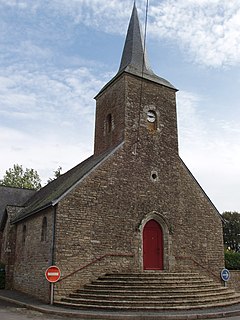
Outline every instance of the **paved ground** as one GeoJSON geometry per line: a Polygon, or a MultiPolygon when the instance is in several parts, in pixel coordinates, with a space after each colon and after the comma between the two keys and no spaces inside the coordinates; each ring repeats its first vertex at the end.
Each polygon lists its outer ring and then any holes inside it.
{"type": "Polygon", "coordinates": [[[0,300],[0,319],[3,320],[22,320],[33,319],[38,320],[36,319],[49,320],[58,320],[59,318],[60,317],[54,318],[52,316],[44,315],[42,313],[35,311],[29,310],[23,307],[19,307],[13,304],[3,301],[0,300]]]}
{"type": "MultiPolygon", "coordinates": [[[[3,320],[31,320],[29,319],[38,320],[63,320],[67,319],[70,320],[74,320],[78,318],[73,318],[68,316],[64,317],[47,315],[37,311],[29,310],[27,308],[23,307],[19,307],[11,303],[6,302],[0,300],[0,319],[3,320]]],[[[240,316],[235,317],[221,318],[221,320],[239,320],[240,316]]],[[[219,318],[218,318],[214,320],[220,320],[219,318]]],[[[79,318],[83,320],[85,318],[79,318]]]]}
{"type": "Polygon", "coordinates": [[[99,320],[97,319],[106,320],[163,320],[187,320],[204,319],[227,320],[240,320],[240,305],[224,308],[225,309],[220,308],[208,310],[200,310],[185,312],[184,311],[168,313],[168,312],[156,314],[157,313],[144,313],[140,314],[132,313],[125,313],[103,312],[92,311],[92,312],[62,308],[55,306],[51,306],[40,301],[34,298],[16,291],[0,290],[0,320],[28,320],[32,319],[37,320],[66,320],[64,319],[73,320],[99,320]]]}

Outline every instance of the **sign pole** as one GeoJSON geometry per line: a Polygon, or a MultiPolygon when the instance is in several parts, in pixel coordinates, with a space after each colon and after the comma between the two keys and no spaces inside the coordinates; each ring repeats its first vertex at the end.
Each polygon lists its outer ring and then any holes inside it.
{"type": "Polygon", "coordinates": [[[50,283],[50,305],[53,305],[54,299],[54,283],[50,283]]]}

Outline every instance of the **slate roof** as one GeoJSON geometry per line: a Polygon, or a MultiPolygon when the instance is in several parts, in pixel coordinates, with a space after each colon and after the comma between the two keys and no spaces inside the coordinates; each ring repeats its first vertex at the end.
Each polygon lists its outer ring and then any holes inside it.
{"type": "Polygon", "coordinates": [[[170,82],[165,79],[158,76],[153,72],[148,61],[146,47],[144,51],[145,46],[141,28],[139,21],[137,9],[135,3],[134,4],[129,24],[126,38],[122,55],[120,66],[118,71],[114,78],[109,81],[101,90],[97,96],[102,93],[105,88],[109,86],[112,82],[124,72],[126,72],[140,77],[160,84],[173,89],[177,90],[170,82]]]}
{"type": "Polygon", "coordinates": [[[7,205],[18,206],[23,206],[26,201],[34,194],[37,192],[34,190],[18,188],[2,186],[0,186],[0,227],[1,229],[2,221],[4,216],[5,210],[7,205]]]}
{"type": "Polygon", "coordinates": [[[150,66],[148,59],[146,49],[144,55],[144,42],[142,32],[139,21],[137,10],[135,4],[134,5],[132,13],[129,24],[126,38],[121,60],[120,66],[118,72],[125,70],[130,66],[135,69],[141,72],[143,68],[145,74],[153,75],[153,72],[150,66]]]}
{"type": "Polygon", "coordinates": [[[116,149],[105,152],[101,155],[97,157],[93,155],[85,160],[56,179],[51,182],[41,189],[28,200],[25,204],[25,209],[21,210],[12,223],[16,223],[44,209],[53,206],[59,202],[65,194],[75,187],[78,182],[92,170],[96,168],[99,163],[100,163],[115,151],[116,149]]]}

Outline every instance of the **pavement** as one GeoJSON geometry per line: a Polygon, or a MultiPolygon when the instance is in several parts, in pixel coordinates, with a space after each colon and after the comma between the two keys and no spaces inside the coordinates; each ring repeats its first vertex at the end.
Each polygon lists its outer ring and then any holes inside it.
{"type": "Polygon", "coordinates": [[[85,310],[65,308],[55,305],[46,304],[44,302],[26,294],[13,290],[0,290],[0,300],[17,305],[18,306],[46,314],[78,319],[101,319],[108,320],[106,319],[117,320],[184,320],[207,319],[224,319],[232,317],[240,317],[240,304],[234,305],[227,307],[219,308],[187,310],[181,311],[181,310],[173,312],[166,311],[156,312],[129,312],[99,311],[91,310],[87,311],[85,310]]]}

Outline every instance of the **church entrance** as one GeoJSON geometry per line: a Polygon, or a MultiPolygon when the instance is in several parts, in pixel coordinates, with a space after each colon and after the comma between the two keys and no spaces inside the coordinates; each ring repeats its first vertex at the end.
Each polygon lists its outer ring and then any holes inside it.
{"type": "Polygon", "coordinates": [[[143,232],[143,266],[144,270],[163,270],[163,234],[161,226],[154,220],[149,220],[144,227],[143,232]]]}

